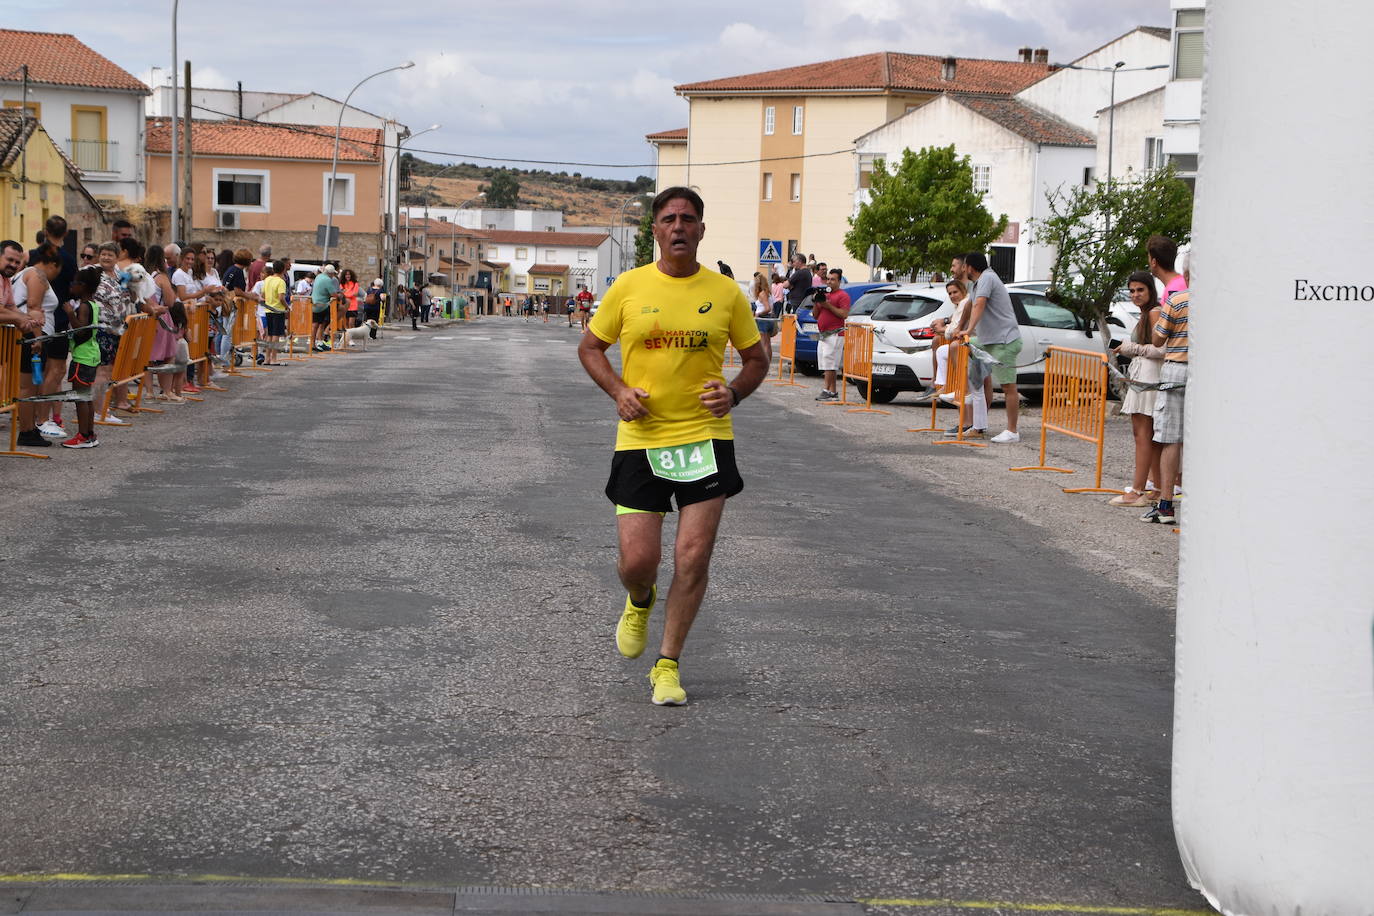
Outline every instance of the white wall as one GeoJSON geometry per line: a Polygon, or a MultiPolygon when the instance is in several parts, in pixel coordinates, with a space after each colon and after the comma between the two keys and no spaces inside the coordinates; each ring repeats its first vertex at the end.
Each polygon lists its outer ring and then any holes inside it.
{"type": "MultiPolygon", "coordinates": [[[[1164,102],[1165,142],[1166,154],[1196,154],[1199,149],[1199,134],[1198,129],[1202,108],[1202,80],[1175,80],[1171,79],[1166,85],[1164,102]]],[[[1171,28],[1175,13],[1181,9],[1207,9],[1206,0],[1170,0],[1171,28]]],[[[1172,43],[1170,62],[1172,66],[1172,43]]]]}
{"type": "MultiPolygon", "coordinates": [[[[146,192],[146,170],[144,158],[144,141],[145,125],[143,95],[131,92],[34,85],[30,86],[29,99],[41,106],[41,122],[49,135],[62,151],[72,158],[72,106],[102,106],[106,108],[106,139],[118,145],[109,149],[113,160],[106,161],[115,167],[103,171],[83,170],[82,182],[93,195],[99,197],[119,197],[130,203],[142,202],[146,192]]],[[[0,98],[18,100],[20,92],[17,86],[7,85],[0,89],[0,98]]]]}
{"type": "MultiPolygon", "coordinates": [[[[294,93],[244,91],[241,98],[237,90],[193,87],[191,91],[192,118],[202,120],[225,120],[238,117],[241,100],[245,118],[255,118],[264,111],[288,101],[294,97],[294,93]]],[[[174,104],[169,71],[156,68],[153,75],[154,83],[165,83],[156,87],[146,101],[146,112],[149,116],[170,117],[174,110],[177,115],[183,114],[186,92],[184,84],[178,86],[176,107],[174,104]]]]}
{"type": "MultiPolygon", "coordinates": [[[[1063,69],[1050,75],[1022,91],[1017,97],[1046,109],[1092,133],[1096,128],[1097,112],[1110,104],[1112,75],[1106,72],[1063,69]]],[[[1115,99],[1127,99],[1164,85],[1169,79],[1169,69],[1127,72],[1133,68],[1170,63],[1171,41],[1137,29],[1115,40],[1104,47],[1072,62],[1082,67],[1109,68],[1122,60],[1126,65],[1115,79],[1115,99]]]]}
{"type": "MultiPolygon", "coordinates": [[[[1162,138],[1164,134],[1163,107],[1165,94],[1161,91],[1155,91],[1116,107],[1114,129],[1115,136],[1111,173],[1115,179],[1140,174],[1146,163],[1146,138],[1162,138]]],[[[1113,122],[1104,111],[1097,128],[1097,149],[1096,172],[1099,180],[1105,180],[1108,173],[1108,131],[1113,122]]]]}
{"type": "MultiPolygon", "coordinates": [[[[1077,148],[1042,146],[1035,164],[1035,184],[1032,192],[1030,220],[1043,219],[1049,215],[1047,195],[1053,191],[1082,185],[1084,169],[1093,167],[1097,152],[1091,147],[1077,148]]],[[[1018,252],[1017,279],[1049,279],[1055,254],[1052,247],[1034,243],[1034,231],[1028,231],[1024,223],[1018,252]]]]}
{"type": "MultiPolygon", "coordinates": [[[[423,217],[427,212],[430,218],[455,220],[459,226],[472,229],[491,229],[509,231],[564,231],[562,211],[549,210],[483,209],[469,206],[461,209],[452,207],[435,207],[409,206],[401,209],[409,212],[412,218],[423,217]]],[[[412,177],[412,186],[423,187],[425,179],[420,176],[412,177]]]]}
{"type": "MultiPolygon", "coordinates": [[[[689,185],[697,189],[704,201],[706,233],[697,253],[700,263],[713,267],[718,259],[733,264],[752,264],[757,256],[761,165],[747,160],[759,159],[762,143],[762,120],[763,102],[757,98],[722,99],[693,97],[690,101],[689,155],[690,169],[686,176],[689,185]],[[743,165],[713,165],[709,163],[745,160],[743,165]]],[[[808,189],[803,187],[804,201],[808,189]]]]}
{"type": "Polygon", "coordinates": [[[1197,189],[1184,461],[1187,479],[1180,544],[1172,794],[1175,831],[1188,878],[1224,913],[1282,916],[1374,913],[1374,574],[1373,427],[1367,422],[1367,363],[1347,356],[1348,343],[1374,338],[1374,301],[1310,300],[1299,285],[1348,284],[1374,298],[1374,267],[1365,256],[1331,257],[1333,238],[1349,253],[1374,249],[1374,182],[1367,164],[1374,141],[1374,115],[1369,96],[1336,89],[1369,86],[1368,35],[1374,31],[1374,5],[1343,0],[1218,0],[1210,4],[1200,172],[1197,189]],[[1319,370],[1321,397],[1302,384],[1251,384],[1244,380],[1258,353],[1272,352],[1275,327],[1269,315],[1314,319],[1326,333],[1284,335],[1284,363],[1319,370]],[[1318,66],[1257,62],[1256,49],[1320,49],[1318,66]],[[1301,418],[1296,434],[1266,435],[1279,418],[1301,418]],[[1287,107],[1276,130],[1276,99],[1301,100],[1287,107]]]}
{"type": "Polygon", "coordinates": [[[576,292],[579,285],[585,285],[598,296],[605,290],[607,277],[611,276],[612,244],[607,237],[594,247],[590,239],[587,246],[546,245],[523,242],[515,243],[500,242],[488,243],[485,260],[509,262],[510,293],[534,294],[533,278],[528,277],[528,270],[535,264],[569,265],[573,268],[588,271],[586,275],[570,271],[562,295],[566,296],[576,292]],[[516,251],[522,248],[527,255],[523,258],[516,258],[516,251]],[[520,275],[526,277],[524,285],[517,285],[517,279],[520,275]],[[586,261],[579,259],[579,252],[586,252],[586,261]]]}

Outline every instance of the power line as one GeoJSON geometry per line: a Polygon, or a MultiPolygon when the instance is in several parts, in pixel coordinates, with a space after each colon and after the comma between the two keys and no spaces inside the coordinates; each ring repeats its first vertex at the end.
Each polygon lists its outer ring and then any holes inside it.
{"type": "MultiPolygon", "coordinates": [[[[659,163],[605,163],[532,159],[486,156],[476,154],[423,148],[408,148],[410,152],[461,159],[473,159],[487,162],[617,169],[642,169],[658,167],[659,163]]],[[[857,150],[853,147],[836,150],[789,156],[782,156],[710,162],[696,162],[689,161],[683,164],[691,168],[700,168],[768,163],[853,154],[857,150]]],[[[193,104],[192,107],[204,112],[220,115],[231,121],[284,130],[333,140],[334,133],[316,130],[306,126],[263,122],[240,117],[235,114],[193,104]]],[[[378,144],[385,150],[400,149],[399,140],[397,144],[378,144]]]]}

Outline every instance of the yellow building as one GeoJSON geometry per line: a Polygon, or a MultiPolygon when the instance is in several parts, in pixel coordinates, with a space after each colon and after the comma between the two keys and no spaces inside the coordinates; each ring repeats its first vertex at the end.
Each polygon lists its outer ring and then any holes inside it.
{"type": "Polygon", "coordinates": [[[25,117],[19,109],[2,109],[0,113],[0,237],[18,241],[27,248],[33,245],[36,235],[50,215],[66,213],[70,164],[37,120],[25,117]]]}
{"type": "Polygon", "coordinates": [[[843,59],[677,86],[674,90],[689,101],[690,116],[684,144],[673,130],[646,137],[658,153],[658,189],[681,183],[696,188],[705,200],[707,233],[698,255],[702,264],[725,260],[740,278],[752,273],[763,240],[776,241],[783,257],[796,250],[843,269],[848,277],[867,279],[867,267],[847,254],[843,245],[861,179],[855,139],[946,91],[1005,98],[1046,76],[1051,66],[1043,61],[999,61],[881,52],[843,59]]]}

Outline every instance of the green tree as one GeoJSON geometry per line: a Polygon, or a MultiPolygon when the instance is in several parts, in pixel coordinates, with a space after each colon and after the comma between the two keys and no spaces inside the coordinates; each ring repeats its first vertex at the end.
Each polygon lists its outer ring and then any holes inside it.
{"type": "Polygon", "coordinates": [[[654,258],[653,217],[646,199],[643,209],[638,231],[635,238],[635,267],[643,266],[652,262],[654,258]]]}
{"type": "Polygon", "coordinates": [[[1172,165],[1131,178],[1087,186],[1062,187],[1047,194],[1049,217],[1030,223],[1035,243],[1054,247],[1056,255],[1051,269],[1049,299],[1100,325],[1104,347],[1109,337],[1105,318],[1117,293],[1123,288],[1130,273],[1147,267],[1146,243],[1151,234],[1166,235],[1181,246],[1191,239],[1192,193],[1186,183],[1176,177],[1172,165]]]}
{"type": "Polygon", "coordinates": [[[917,152],[905,149],[896,170],[889,172],[884,161],[876,160],[870,186],[870,199],[850,221],[851,229],[845,236],[845,247],[853,257],[864,261],[870,244],[879,244],[883,253],[883,267],[902,274],[946,269],[952,257],[984,248],[1006,230],[1007,215],[995,218],[983,207],[983,193],[973,189],[973,173],[968,157],[959,157],[953,145],[946,147],[926,147],[917,152]]]}
{"type": "Polygon", "coordinates": [[[502,169],[493,173],[488,183],[479,187],[479,191],[485,192],[485,205],[494,209],[512,209],[518,206],[519,198],[520,184],[511,171],[502,169]]]}

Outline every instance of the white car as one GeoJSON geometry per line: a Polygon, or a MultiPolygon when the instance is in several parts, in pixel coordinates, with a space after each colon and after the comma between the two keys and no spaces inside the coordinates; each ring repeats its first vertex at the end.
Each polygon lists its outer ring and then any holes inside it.
{"type": "MultiPolygon", "coordinates": [[[[901,391],[921,391],[933,385],[934,372],[932,323],[934,319],[953,315],[953,306],[942,287],[904,287],[887,295],[870,317],[875,336],[873,362],[873,401],[880,403],[891,402],[901,391]]],[[[1068,310],[1051,302],[1038,290],[1012,284],[1008,289],[1020,327],[1022,347],[1018,360],[1017,388],[1034,396],[1044,387],[1044,365],[1039,361],[1048,346],[1096,350],[1103,348],[1098,331],[1068,310]]]]}

